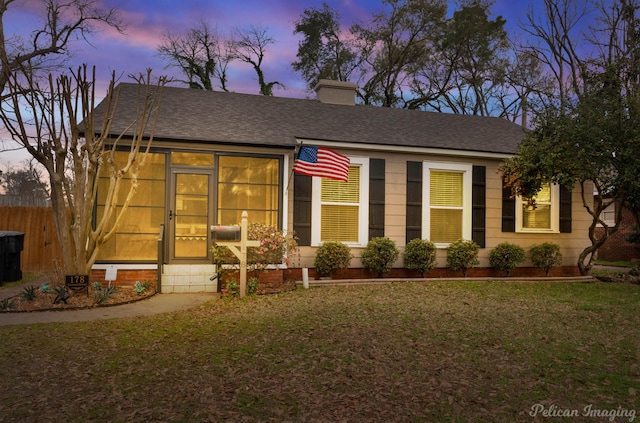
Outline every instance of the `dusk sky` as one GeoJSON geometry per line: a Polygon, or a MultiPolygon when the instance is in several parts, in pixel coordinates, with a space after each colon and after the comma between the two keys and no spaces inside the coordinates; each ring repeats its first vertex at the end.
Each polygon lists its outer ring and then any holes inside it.
{"type": "MultiPolygon", "coordinates": [[[[75,41],[72,46],[73,66],[84,63],[97,68],[99,83],[105,84],[114,70],[120,81],[131,81],[127,75],[140,73],[151,67],[154,76],[166,75],[175,76],[179,75],[175,69],[167,68],[157,54],[157,48],[166,32],[179,33],[198,25],[202,21],[218,29],[221,35],[227,35],[233,28],[254,25],[267,27],[270,35],[277,41],[267,51],[263,68],[267,81],[280,81],[286,88],[274,88],[274,95],[285,97],[306,97],[304,81],[290,67],[296,57],[297,45],[301,38],[293,35],[294,22],[300,19],[303,11],[312,6],[321,7],[322,0],[128,0],[101,0],[106,7],[116,7],[120,12],[121,18],[127,26],[125,33],[121,34],[110,28],[105,28],[89,37],[91,45],[81,41],[75,41]]],[[[26,0],[13,3],[5,17],[5,35],[26,34],[37,28],[41,18],[33,7],[34,0],[26,0]]],[[[333,10],[337,11],[345,28],[354,23],[369,21],[373,12],[381,9],[382,1],[370,0],[326,0],[333,10]]],[[[229,89],[236,92],[257,94],[258,86],[254,71],[245,63],[235,62],[230,66],[229,89]]],[[[540,2],[540,0],[496,0],[492,9],[494,16],[501,15],[507,19],[508,31],[512,34],[517,28],[518,18],[523,17],[531,1],[540,2]]],[[[24,152],[1,152],[0,157],[0,171],[9,164],[16,166],[27,157],[24,152]]]]}

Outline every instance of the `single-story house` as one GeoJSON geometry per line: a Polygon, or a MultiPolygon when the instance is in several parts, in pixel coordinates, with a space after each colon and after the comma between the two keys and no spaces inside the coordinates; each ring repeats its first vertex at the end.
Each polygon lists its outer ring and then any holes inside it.
{"type": "MultiPolygon", "coordinates": [[[[104,248],[92,274],[92,279],[103,277],[105,269],[116,267],[120,276],[131,280],[154,279],[159,262],[163,292],[216,291],[218,280],[209,281],[215,270],[212,266],[210,225],[238,225],[242,211],[248,211],[248,221],[257,221],[295,232],[301,246],[298,267],[312,268],[316,249],[326,240],[339,240],[353,248],[352,268],[362,268],[359,256],[370,238],[384,236],[394,240],[401,251],[409,240],[416,238],[429,239],[438,246],[438,267],[446,267],[446,245],[460,238],[471,239],[481,245],[479,268],[489,268],[489,250],[505,240],[526,248],[548,240],[562,246],[564,272],[575,274],[578,254],[589,243],[587,235],[589,216],[583,210],[579,192],[551,185],[538,196],[536,210],[527,209],[521,198],[511,198],[497,171],[500,161],[514,154],[524,134],[520,126],[504,119],[356,105],[354,84],[323,80],[317,85],[317,99],[298,99],[165,87],[150,157],[133,204],[116,237],[104,248]],[[291,172],[299,146],[325,147],[350,158],[348,183],[291,172]],[[158,241],[161,224],[163,244],[159,252],[158,241]]],[[[137,84],[118,84],[120,98],[112,128],[114,136],[124,130],[136,114],[137,84]]],[[[402,254],[395,267],[402,269],[402,254]]]]}

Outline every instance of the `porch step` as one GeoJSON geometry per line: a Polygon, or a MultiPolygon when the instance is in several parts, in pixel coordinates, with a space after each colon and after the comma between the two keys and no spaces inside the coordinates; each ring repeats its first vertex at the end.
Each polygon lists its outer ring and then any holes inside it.
{"type": "Polygon", "coordinates": [[[211,281],[210,279],[216,272],[216,266],[212,264],[206,265],[195,264],[189,265],[174,265],[164,264],[161,279],[161,291],[164,293],[185,293],[208,292],[217,292],[218,288],[218,280],[211,281]]]}

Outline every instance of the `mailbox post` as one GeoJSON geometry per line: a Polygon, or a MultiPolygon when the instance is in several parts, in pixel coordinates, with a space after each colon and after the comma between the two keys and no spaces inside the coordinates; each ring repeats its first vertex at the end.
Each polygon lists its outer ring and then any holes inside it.
{"type": "MultiPolygon", "coordinates": [[[[256,247],[260,245],[260,241],[254,240],[248,240],[248,235],[247,212],[243,210],[240,231],[240,241],[215,241],[216,245],[228,247],[240,261],[240,291],[239,293],[241,299],[246,295],[247,277],[247,247],[256,247]]],[[[212,227],[213,230],[216,227],[212,227]]]]}

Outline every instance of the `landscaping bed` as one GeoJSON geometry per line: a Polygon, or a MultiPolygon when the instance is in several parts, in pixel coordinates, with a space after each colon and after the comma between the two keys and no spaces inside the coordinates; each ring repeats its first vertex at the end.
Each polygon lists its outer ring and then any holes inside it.
{"type": "Polygon", "coordinates": [[[81,309],[119,305],[133,302],[148,298],[156,293],[155,289],[150,287],[141,293],[136,292],[132,287],[119,287],[107,295],[102,294],[102,292],[89,287],[87,292],[69,292],[69,297],[64,301],[57,299],[58,295],[54,289],[55,287],[50,288],[50,292],[42,292],[39,286],[26,284],[20,294],[7,297],[0,290],[0,312],[25,312],[58,310],[81,309]],[[24,297],[32,297],[27,292],[33,286],[36,295],[32,298],[28,299],[24,297]]]}

